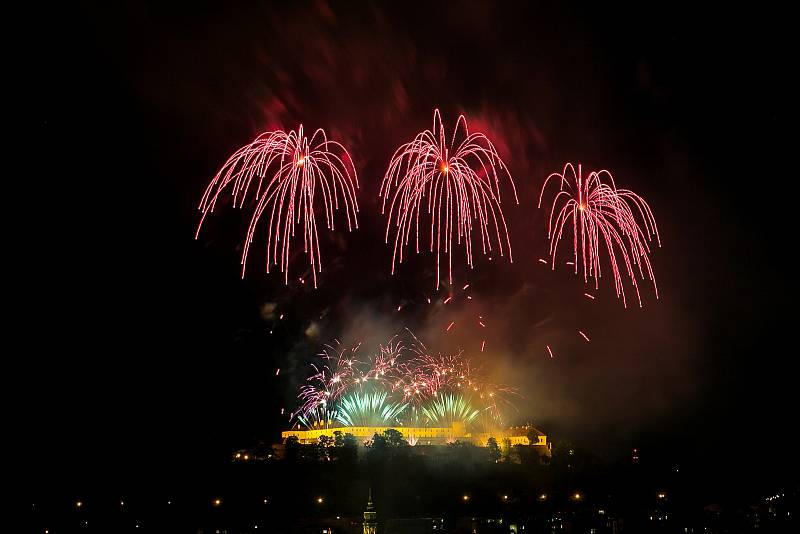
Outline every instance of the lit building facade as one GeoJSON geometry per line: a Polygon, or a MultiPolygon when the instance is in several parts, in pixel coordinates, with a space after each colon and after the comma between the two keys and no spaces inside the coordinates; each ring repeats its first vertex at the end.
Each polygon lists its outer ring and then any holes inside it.
{"type": "Polygon", "coordinates": [[[306,430],[290,430],[281,432],[283,441],[291,436],[295,436],[301,444],[315,444],[321,436],[327,436],[333,438],[335,432],[348,433],[363,442],[370,440],[376,434],[382,434],[387,430],[396,430],[412,445],[442,445],[456,441],[470,442],[478,446],[486,446],[489,439],[493,437],[497,442],[498,446],[511,445],[533,445],[537,447],[543,447],[549,454],[549,446],[546,435],[531,426],[514,427],[493,432],[470,433],[462,423],[455,423],[450,427],[406,427],[402,426],[386,427],[340,427],[314,428],[306,430]],[[530,438],[535,436],[535,440],[532,444],[530,438]]]}

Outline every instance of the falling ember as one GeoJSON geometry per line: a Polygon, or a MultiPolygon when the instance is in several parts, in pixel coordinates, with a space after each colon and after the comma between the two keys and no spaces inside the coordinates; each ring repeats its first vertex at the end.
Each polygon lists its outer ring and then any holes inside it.
{"type": "Polygon", "coordinates": [[[284,415],[284,408],[281,408],[281,415],[284,415]]]}
{"type": "Polygon", "coordinates": [[[284,314],[282,314],[279,316],[279,320],[283,320],[284,316],[284,314]]]}
{"type": "Polygon", "coordinates": [[[280,368],[277,368],[275,375],[276,376],[278,376],[280,373],[280,368]]]}
{"type": "Polygon", "coordinates": [[[579,334],[588,342],[590,341],[589,337],[583,332],[582,331],[578,331],[579,334]]]}
{"type": "Polygon", "coordinates": [[[402,305],[399,305],[397,308],[398,313],[400,310],[401,312],[402,306],[402,305]]]}
{"type": "Polygon", "coordinates": [[[610,172],[606,170],[591,172],[584,178],[580,163],[577,168],[568,162],[561,173],[552,173],[545,181],[540,194],[539,203],[541,208],[544,193],[551,179],[556,178],[559,184],[559,189],[552,202],[548,227],[549,251],[554,269],[558,245],[563,236],[565,227],[572,227],[573,264],[576,275],[581,264],[585,283],[590,277],[595,279],[595,289],[599,288],[599,279],[602,275],[601,256],[603,247],[610,267],[617,297],[622,299],[623,305],[627,307],[623,276],[629,279],[641,308],[642,304],[638,279],[651,281],[657,299],[658,289],[649,256],[653,239],[660,247],[660,239],[655,219],[649,206],[643,198],[630,190],[618,189],[610,172]]]}
{"type": "Polygon", "coordinates": [[[456,321],[454,321],[450,323],[446,330],[446,332],[449,332],[452,327],[454,326],[455,322],[456,321]]]}
{"type": "Polygon", "coordinates": [[[548,261],[542,258],[541,257],[538,261],[541,263],[546,264],[548,264],[548,261]]]}
{"type": "Polygon", "coordinates": [[[449,145],[439,110],[435,109],[432,129],[421,132],[411,141],[399,147],[392,157],[381,184],[382,210],[387,216],[385,240],[388,244],[390,234],[394,234],[392,262],[392,275],[398,263],[402,263],[410,243],[416,253],[421,250],[420,237],[428,236],[428,250],[436,256],[436,288],[440,285],[441,255],[447,255],[448,280],[452,284],[452,269],[454,245],[465,246],[467,266],[473,267],[473,224],[477,225],[482,254],[487,255],[496,249],[501,256],[506,254],[512,262],[510,238],[501,205],[500,190],[500,176],[507,177],[517,203],[517,194],[511,175],[492,143],[484,133],[469,133],[466,119],[462,114],[458,119],[449,145]]]}
{"type": "Polygon", "coordinates": [[[448,304],[451,300],[452,302],[452,296],[449,296],[448,298],[444,300],[443,304],[448,304]]]}
{"type": "Polygon", "coordinates": [[[570,261],[568,261],[564,263],[566,263],[566,265],[574,266],[574,262],[570,261]]]}
{"type": "Polygon", "coordinates": [[[594,300],[595,298],[592,294],[586,293],[584,293],[585,296],[590,299],[594,300]]]}
{"type": "Polygon", "coordinates": [[[255,205],[244,241],[241,263],[244,277],[248,254],[258,225],[262,220],[267,222],[266,253],[266,270],[268,274],[272,265],[278,265],[288,285],[289,274],[288,263],[291,256],[291,242],[295,239],[296,228],[301,225],[303,249],[310,265],[315,288],[322,265],[315,210],[324,211],[324,225],[329,230],[334,231],[334,213],[342,206],[349,231],[358,228],[356,190],[358,186],[357,174],[350,155],[341,143],[328,139],[323,129],[317,129],[310,139],[305,136],[302,125],[296,130],[266,132],[235,152],[221,168],[205,190],[199,206],[202,213],[195,238],[197,239],[206,216],[213,211],[227,188],[234,207],[243,208],[249,193],[253,193],[255,205]]]}
{"type": "Polygon", "coordinates": [[[553,353],[549,345],[546,345],[546,348],[549,354],[551,359],[554,357],[553,353]]]}
{"type": "Polygon", "coordinates": [[[485,323],[481,321],[478,321],[478,323],[481,327],[485,328],[485,323]]]}
{"type": "Polygon", "coordinates": [[[485,347],[486,342],[485,341],[484,339],[481,344],[481,352],[483,352],[485,347]]]}
{"type": "Polygon", "coordinates": [[[470,284],[467,284],[462,287],[462,290],[465,290],[469,288],[470,286],[470,284]]]}

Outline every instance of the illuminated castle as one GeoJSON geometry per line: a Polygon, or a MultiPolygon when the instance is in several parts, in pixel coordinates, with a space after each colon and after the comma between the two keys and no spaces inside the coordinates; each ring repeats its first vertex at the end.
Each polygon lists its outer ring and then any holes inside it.
{"type": "Polygon", "coordinates": [[[490,433],[486,432],[470,432],[462,422],[455,422],[449,427],[361,426],[353,426],[323,427],[304,430],[290,430],[281,432],[284,441],[291,436],[296,437],[301,444],[316,444],[321,436],[333,438],[335,432],[348,433],[363,442],[370,440],[376,434],[382,434],[387,430],[396,430],[412,445],[443,445],[457,441],[472,443],[477,446],[486,447],[489,439],[494,437],[499,446],[532,445],[540,449],[541,453],[549,456],[550,451],[546,435],[531,426],[513,427],[500,431],[490,433]],[[531,443],[530,437],[535,437],[535,441],[531,443]]]}

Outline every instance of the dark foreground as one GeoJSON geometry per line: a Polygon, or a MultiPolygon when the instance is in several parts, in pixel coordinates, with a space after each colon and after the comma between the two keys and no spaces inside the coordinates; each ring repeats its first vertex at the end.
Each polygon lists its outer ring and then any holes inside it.
{"type": "Polygon", "coordinates": [[[586,533],[673,532],[677,533],[800,532],[797,519],[798,485],[791,483],[792,473],[757,479],[726,474],[706,470],[702,465],[679,465],[633,456],[611,463],[565,446],[556,448],[549,464],[521,450],[497,459],[474,447],[451,447],[436,455],[421,455],[402,448],[377,453],[361,450],[357,457],[302,454],[285,460],[265,459],[229,463],[171,479],[168,473],[127,475],[125,479],[95,477],[28,492],[27,532],[151,532],[256,533],[261,532],[362,533],[362,517],[371,488],[381,533],[462,532],[586,533]]]}

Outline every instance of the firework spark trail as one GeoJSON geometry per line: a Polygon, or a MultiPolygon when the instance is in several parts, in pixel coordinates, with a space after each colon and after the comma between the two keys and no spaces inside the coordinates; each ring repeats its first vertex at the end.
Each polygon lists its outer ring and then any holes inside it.
{"type": "Polygon", "coordinates": [[[326,346],[320,356],[323,361],[320,365],[312,365],[314,372],[300,389],[298,397],[301,404],[294,417],[307,427],[325,426],[365,409],[376,418],[381,410],[406,405],[410,406],[410,411],[388,412],[393,416],[403,414],[419,423],[423,408],[442,394],[458,394],[474,401],[495,421],[502,421],[502,411],[505,406],[514,406],[507,397],[519,395],[515,389],[486,381],[479,368],[475,368],[463,353],[432,355],[421,341],[408,330],[411,339],[409,344],[394,337],[368,358],[361,360],[356,358],[357,347],[348,350],[339,344],[326,346]],[[387,395],[377,403],[376,398],[365,396],[384,391],[387,395]],[[351,400],[344,404],[345,397],[351,400]]]}
{"type": "Polygon", "coordinates": [[[375,391],[370,393],[358,392],[349,394],[342,399],[338,406],[335,417],[336,421],[346,426],[382,426],[396,424],[399,416],[406,410],[407,404],[391,402],[386,391],[375,391]]]}
{"type": "Polygon", "coordinates": [[[584,179],[580,163],[577,169],[569,162],[560,173],[552,173],[544,183],[539,199],[539,208],[546,188],[553,177],[559,180],[559,190],[553,200],[548,227],[551,262],[554,270],[558,244],[563,236],[565,226],[571,223],[573,230],[573,264],[576,275],[581,263],[585,282],[591,277],[595,279],[595,289],[599,288],[599,279],[602,275],[601,262],[601,245],[605,246],[613,277],[617,296],[627,308],[622,272],[618,264],[622,263],[635,291],[640,307],[642,303],[637,280],[637,271],[640,278],[651,280],[655,294],[658,299],[658,289],[649,256],[652,237],[660,245],[660,239],[655,219],[649,206],[643,198],[629,190],[617,188],[610,172],[606,170],[592,172],[584,179]]]}
{"type": "Polygon", "coordinates": [[[449,394],[445,394],[440,398],[434,399],[427,405],[421,407],[421,411],[430,422],[435,425],[445,427],[450,427],[456,422],[470,423],[476,419],[481,411],[472,406],[467,398],[460,395],[449,394]]]}
{"type": "Polygon", "coordinates": [[[317,272],[323,270],[315,212],[320,196],[324,211],[326,228],[334,230],[334,213],[342,202],[349,232],[358,227],[356,190],[358,186],[357,174],[350,155],[341,143],[328,139],[323,129],[317,129],[310,139],[304,136],[303,125],[295,131],[276,131],[263,133],[252,142],[236,151],[221,168],[206,189],[199,206],[202,216],[197,228],[196,239],[208,214],[212,212],[224,191],[229,188],[234,207],[243,208],[249,194],[254,189],[255,207],[246,235],[241,260],[242,274],[244,278],[247,258],[257,225],[269,210],[267,242],[266,271],[270,272],[271,265],[279,265],[285,281],[288,285],[288,263],[296,226],[302,223],[303,247],[310,263],[315,289],[317,285],[317,272]],[[258,184],[253,187],[255,178],[258,184]]]}
{"type": "Polygon", "coordinates": [[[386,244],[394,225],[394,242],[392,260],[392,275],[397,264],[403,262],[405,250],[413,236],[416,254],[420,252],[420,220],[424,212],[430,217],[429,251],[436,254],[437,290],[440,283],[440,257],[447,254],[448,268],[448,280],[452,285],[453,234],[457,244],[465,247],[467,266],[473,268],[473,221],[477,222],[483,254],[491,252],[495,243],[501,257],[507,249],[509,260],[513,262],[510,239],[501,206],[500,176],[507,175],[517,204],[517,195],[512,177],[491,141],[482,133],[470,133],[464,115],[458,117],[451,141],[448,145],[440,113],[437,108],[434,112],[432,129],[421,132],[412,141],[401,146],[393,155],[381,185],[382,213],[387,213],[386,244]],[[458,138],[462,127],[463,135],[458,138]]]}

